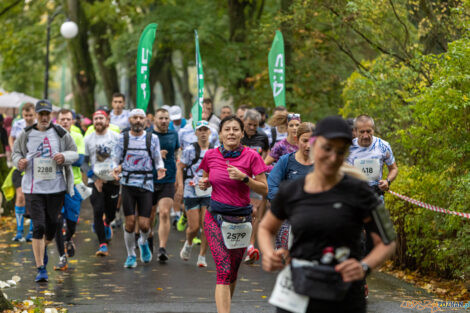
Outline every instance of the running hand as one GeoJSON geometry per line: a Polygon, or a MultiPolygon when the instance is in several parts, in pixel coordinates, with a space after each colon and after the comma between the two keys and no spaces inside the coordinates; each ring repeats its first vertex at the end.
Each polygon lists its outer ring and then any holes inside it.
{"type": "Polygon", "coordinates": [[[56,153],[53,157],[53,160],[56,161],[57,164],[60,165],[64,163],[65,159],[64,155],[60,153],[56,153]]]}
{"type": "Polygon", "coordinates": [[[29,161],[25,158],[18,160],[18,169],[21,171],[25,169],[26,169],[28,162],[29,161]]]}
{"type": "Polygon", "coordinates": [[[201,190],[205,190],[209,188],[210,187],[210,183],[208,177],[204,177],[199,180],[198,185],[201,190]]]}
{"type": "Polygon", "coordinates": [[[103,184],[103,180],[99,179],[98,179],[94,182],[95,188],[96,186],[97,191],[101,193],[102,191],[103,184]]]}
{"type": "Polygon", "coordinates": [[[379,189],[383,191],[387,191],[389,188],[388,181],[386,180],[380,180],[378,184],[379,189]]]}
{"type": "Polygon", "coordinates": [[[161,168],[157,170],[157,179],[159,180],[164,178],[166,174],[166,170],[165,168],[161,168]]]}
{"type": "Polygon", "coordinates": [[[120,180],[119,174],[120,174],[122,170],[122,166],[120,164],[119,166],[113,169],[112,175],[115,180],[118,181],[120,180]]]}
{"type": "Polygon", "coordinates": [[[161,150],[160,152],[162,159],[166,159],[166,157],[168,153],[168,151],[166,150],[161,150]]]}
{"type": "Polygon", "coordinates": [[[229,164],[228,165],[227,170],[229,174],[229,177],[230,179],[242,181],[247,175],[242,172],[237,168],[229,164]]]}
{"type": "Polygon", "coordinates": [[[335,266],[335,270],[340,273],[344,282],[350,282],[363,279],[365,277],[365,273],[359,261],[353,258],[351,258],[335,266]]]}
{"type": "Polygon", "coordinates": [[[269,272],[283,269],[285,265],[289,263],[290,261],[289,251],[283,248],[276,250],[271,251],[273,252],[264,253],[262,256],[262,266],[265,271],[269,271],[269,272]]]}

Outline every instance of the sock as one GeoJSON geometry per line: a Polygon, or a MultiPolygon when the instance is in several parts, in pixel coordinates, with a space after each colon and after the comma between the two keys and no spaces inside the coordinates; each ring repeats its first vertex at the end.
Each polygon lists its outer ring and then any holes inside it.
{"type": "Polygon", "coordinates": [[[135,237],[133,232],[127,232],[125,229],[124,234],[124,238],[128,256],[136,256],[135,251],[135,237]]]}
{"type": "Polygon", "coordinates": [[[144,233],[141,229],[140,231],[140,235],[139,242],[138,240],[139,245],[144,245],[147,241],[148,238],[150,234],[150,230],[144,233]]]}
{"type": "Polygon", "coordinates": [[[20,207],[19,206],[15,206],[15,213],[17,225],[17,233],[19,233],[23,234],[24,228],[24,220],[25,208],[24,206],[20,207]]]}

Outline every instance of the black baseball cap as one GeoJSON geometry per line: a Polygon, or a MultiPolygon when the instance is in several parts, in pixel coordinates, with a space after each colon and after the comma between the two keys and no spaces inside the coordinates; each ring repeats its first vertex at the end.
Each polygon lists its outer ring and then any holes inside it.
{"type": "Polygon", "coordinates": [[[352,142],[352,134],[351,129],[346,120],[339,116],[329,116],[317,122],[313,136],[322,136],[328,139],[342,138],[347,140],[348,142],[352,142]]]}
{"type": "Polygon", "coordinates": [[[51,102],[45,99],[41,99],[43,100],[40,100],[36,103],[35,108],[36,113],[42,112],[43,111],[52,112],[52,106],[51,102]]]}
{"type": "Polygon", "coordinates": [[[261,106],[257,106],[256,108],[255,106],[255,110],[259,112],[261,115],[265,115],[266,114],[266,110],[265,108],[261,106]]]}

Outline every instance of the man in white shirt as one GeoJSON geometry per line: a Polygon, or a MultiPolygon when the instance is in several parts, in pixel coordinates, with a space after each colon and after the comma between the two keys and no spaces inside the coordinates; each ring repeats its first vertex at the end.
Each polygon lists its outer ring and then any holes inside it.
{"type": "Polygon", "coordinates": [[[121,93],[114,93],[112,99],[112,106],[113,110],[110,113],[110,123],[119,126],[120,130],[122,131],[122,130],[130,127],[129,120],[129,112],[128,110],[124,110],[125,104],[125,95],[121,93]]]}

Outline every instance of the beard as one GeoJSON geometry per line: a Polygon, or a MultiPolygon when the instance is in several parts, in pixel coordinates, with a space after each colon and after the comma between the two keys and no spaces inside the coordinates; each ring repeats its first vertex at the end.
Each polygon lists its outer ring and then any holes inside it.
{"type": "Polygon", "coordinates": [[[135,124],[131,124],[131,130],[134,132],[139,133],[143,130],[144,126],[143,123],[133,123],[135,124]]]}

